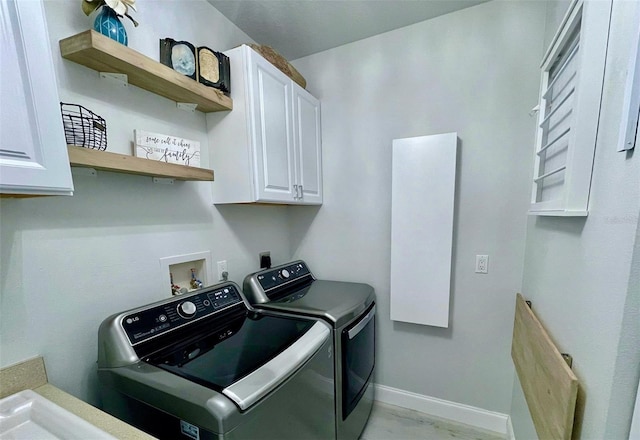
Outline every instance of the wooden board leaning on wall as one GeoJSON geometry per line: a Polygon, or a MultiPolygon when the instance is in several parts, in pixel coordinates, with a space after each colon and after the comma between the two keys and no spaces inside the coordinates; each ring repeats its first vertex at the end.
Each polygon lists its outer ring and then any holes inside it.
{"type": "Polygon", "coordinates": [[[537,434],[542,439],[570,440],[573,428],[578,386],[578,380],[542,325],[521,294],[517,294],[512,347],[512,357],[537,434]]]}

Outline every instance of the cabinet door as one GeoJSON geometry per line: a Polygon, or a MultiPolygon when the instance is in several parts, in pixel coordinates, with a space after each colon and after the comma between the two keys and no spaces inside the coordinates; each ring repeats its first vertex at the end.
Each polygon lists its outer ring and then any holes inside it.
{"type": "Polygon", "coordinates": [[[292,89],[290,80],[271,64],[258,55],[251,51],[250,55],[251,83],[252,127],[254,147],[255,185],[257,201],[276,201],[291,202],[294,197],[293,188],[295,176],[294,165],[293,138],[291,123],[291,97],[292,89]]]}
{"type": "Polygon", "coordinates": [[[297,199],[298,203],[311,204],[322,204],[322,167],[321,144],[320,105],[319,101],[299,86],[293,85],[294,102],[293,106],[296,161],[296,184],[300,187],[299,192],[302,197],[297,199]]]}
{"type": "Polygon", "coordinates": [[[57,86],[42,1],[0,0],[1,15],[0,20],[1,29],[0,54],[2,73],[0,84],[0,177],[0,192],[4,194],[72,194],[73,186],[57,91],[57,86]]]}

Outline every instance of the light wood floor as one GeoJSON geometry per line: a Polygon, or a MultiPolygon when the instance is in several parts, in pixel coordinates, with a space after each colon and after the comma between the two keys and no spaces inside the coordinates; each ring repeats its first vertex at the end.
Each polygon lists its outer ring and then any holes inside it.
{"type": "Polygon", "coordinates": [[[361,440],[415,440],[419,439],[440,440],[504,440],[505,437],[493,432],[480,430],[469,426],[455,423],[432,417],[423,413],[382,403],[375,401],[367,426],[361,436],[361,440]]]}

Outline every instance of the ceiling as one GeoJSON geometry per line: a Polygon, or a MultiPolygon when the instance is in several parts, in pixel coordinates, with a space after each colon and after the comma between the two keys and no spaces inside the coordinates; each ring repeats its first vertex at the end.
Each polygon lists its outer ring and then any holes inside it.
{"type": "Polygon", "coordinates": [[[259,44],[271,46],[288,60],[292,60],[355,41],[482,3],[489,0],[206,0],[259,44]]]}

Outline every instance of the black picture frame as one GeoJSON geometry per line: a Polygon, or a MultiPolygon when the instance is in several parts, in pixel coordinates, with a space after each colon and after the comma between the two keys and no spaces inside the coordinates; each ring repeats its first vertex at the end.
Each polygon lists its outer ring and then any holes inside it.
{"type": "Polygon", "coordinates": [[[229,95],[231,90],[230,79],[230,69],[229,58],[222,53],[213,50],[205,46],[197,47],[197,58],[198,74],[197,81],[204,85],[221,90],[225,95],[229,95]]]}
{"type": "Polygon", "coordinates": [[[196,49],[194,45],[186,41],[177,41],[171,38],[160,39],[160,62],[165,65],[186,76],[196,80],[198,71],[197,62],[196,49]]]}

